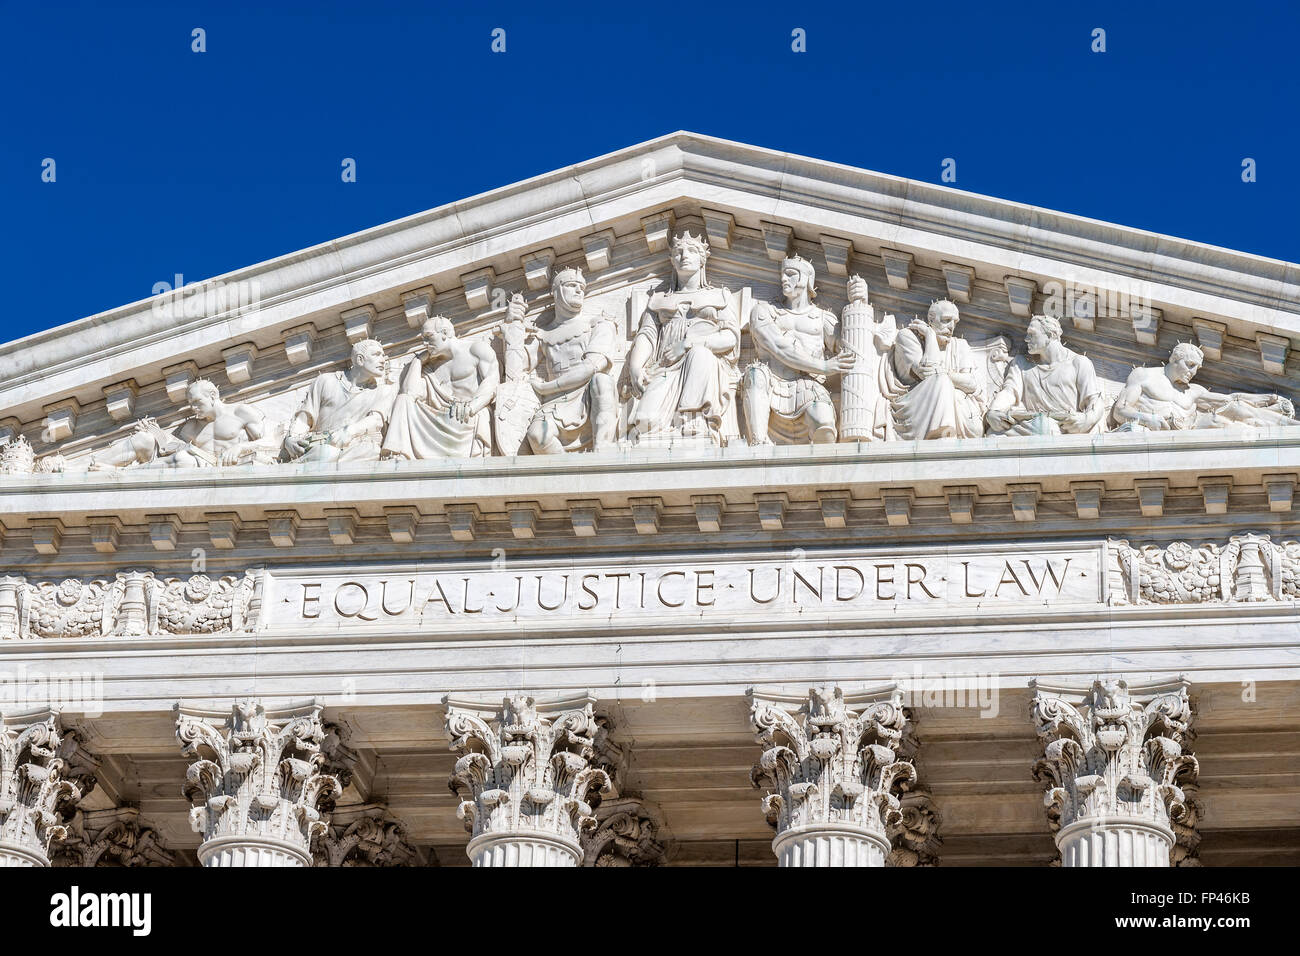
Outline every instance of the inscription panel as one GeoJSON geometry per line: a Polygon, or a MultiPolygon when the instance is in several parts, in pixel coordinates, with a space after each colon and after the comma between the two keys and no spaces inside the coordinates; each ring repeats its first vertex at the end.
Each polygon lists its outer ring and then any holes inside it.
{"type": "Polygon", "coordinates": [[[933,553],[852,553],[799,558],[670,560],[643,563],[423,569],[331,574],[271,572],[265,627],[272,629],[388,625],[449,633],[489,622],[647,622],[691,619],[724,622],[729,618],[807,613],[886,617],[904,611],[941,615],[951,609],[967,612],[981,607],[1032,608],[1096,604],[1104,600],[1104,545],[1028,551],[945,551],[933,553]]]}

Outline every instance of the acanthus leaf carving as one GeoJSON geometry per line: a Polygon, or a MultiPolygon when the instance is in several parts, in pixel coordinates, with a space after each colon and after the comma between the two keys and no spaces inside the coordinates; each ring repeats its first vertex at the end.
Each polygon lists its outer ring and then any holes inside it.
{"type": "Polygon", "coordinates": [[[916,766],[903,753],[912,747],[910,721],[900,688],[892,687],[879,699],[867,702],[859,713],[849,708],[841,688],[813,688],[797,711],[791,712],[786,704],[761,698],[751,692],[751,721],[758,742],[765,750],[750,775],[754,786],[768,791],[761,804],[767,821],[777,832],[777,843],[789,836],[820,830],[856,832],[877,847],[878,865],[889,850],[888,831],[903,824],[903,808],[899,796],[917,782],[916,766]]]}
{"type": "MultiPolygon", "coordinates": [[[[1156,837],[1153,864],[1167,866],[1175,835],[1170,823],[1188,815],[1186,783],[1194,780],[1199,768],[1195,758],[1183,749],[1191,741],[1191,707],[1186,680],[1132,688],[1123,679],[1097,680],[1087,690],[1034,685],[1033,716],[1045,754],[1033,765],[1033,776],[1045,787],[1044,804],[1049,824],[1064,852],[1087,837],[1080,828],[1096,833],[1112,828],[1140,831],[1142,841],[1156,837]]],[[[1070,865],[1086,865],[1092,849],[1071,858],[1070,865]]]]}
{"type": "Polygon", "coordinates": [[[94,777],[84,772],[86,760],[70,761],[80,746],[75,737],[62,729],[57,712],[46,711],[9,719],[0,714],[0,854],[8,865],[47,865],[50,844],[68,838],[68,823],[78,803],[94,785],[94,777]]]}
{"type": "Polygon", "coordinates": [[[187,713],[176,705],[176,733],[184,754],[193,758],[181,793],[193,804],[189,822],[206,843],[269,840],[290,846],[302,865],[308,863],[311,839],[325,830],[330,802],[342,789],[337,778],[321,771],[326,759],[320,748],[325,736],[318,703],[280,715],[269,715],[259,701],[233,704],[230,714],[218,726],[211,715],[187,713]]]}
{"type": "Polygon", "coordinates": [[[369,805],[361,807],[338,808],[332,816],[327,828],[315,837],[313,844],[313,865],[319,867],[416,867],[428,865],[425,853],[411,842],[407,827],[382,806],[369,805]]]}
{"type": "Polygon", "coordinates": [[[596,737],[599,727],[590,702],[545,716],[529,696],[507,697],[490,721],[464,705],[448,702],[445,721],[451,750],[460,754],[448,784],[460,801],[457,812],[471,835],[470,854],[474,858],[476,846],[519,835],[538,835],[564,846],[569,857],[565,865],[576,865],[581,855],[580,838],[596,826],[595,809],[612,788],[608,773],[594,764],[596,737]]]}

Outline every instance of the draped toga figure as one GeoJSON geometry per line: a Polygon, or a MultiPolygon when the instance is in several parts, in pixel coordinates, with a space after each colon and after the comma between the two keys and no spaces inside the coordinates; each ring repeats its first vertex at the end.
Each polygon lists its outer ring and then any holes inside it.
{"type": "Polygon", "coordinates": [[[470,342],[459,339],[449,318],[433,315],[422,324],[421,335],[431,364],[426,372],[420,357],[409,362],[400,375],[399,388],[381,449],[388,455],[408,459],[462,458],[491,455],[492,442],[491,421],[487,410],[500,379],[499,364],[491,345],[482,339],[470,342]]]}
{"type": "Polygon", "coordinates": [[[1026,355],[1016,357],[1009,366],[1002,386],[991,401],[986,420],[990,433],[1028,435],[1082,434],[1101,430],[1106,411],[1101,384],[1089,359],[1065,347],[1061,340],[1062,329],[1056,318],[1037,314],[1029,321],[1026,333],[1026,355]]]}
{"type": "Polygon", "coordinates": [[[627,365],[629,388],[638,399],[632,414],[631,431],[637,441],[665,437],[704,438],[718,445],[723,443],[723,423],[733,406],[740,346],[740,323],[737,306],[729,290],[708,285],[704,266],[710,252],[706,240],[686,232],[674,238],[671,245],[673,278],[669,289],[652,294],[630,350],[627,365]]]}
{"type": "Polygon", "coordinates": [[[948,300],[940,300],[930,305],[925,322],[916,319],[906,328],[899,331],[884,369],[886,379],[884,392],[891,397],[897,436],[903,440],[982,437],[986,403],[983,380],[978,371],[978,361],[969,343],[953,334],[960,317],[956,304],[948,300]]]}
{"type": "Polygon", "coordinates": [[[322,372],[310,385],[283,441],[284,454],[289,459],[312,463],[374,461],[379,459],[384,429],[389,420],[396,395],[396,386],[385,382],[386,362],[381,343],[365,338],[353,345],[350,367],[345,371],[322,372]]]}

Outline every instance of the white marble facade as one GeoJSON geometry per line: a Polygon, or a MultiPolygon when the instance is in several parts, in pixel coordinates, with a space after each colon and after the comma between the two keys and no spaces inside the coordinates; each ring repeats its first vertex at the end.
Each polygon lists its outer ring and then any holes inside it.
{"type": "Polygon", "coordinates": [[[863,865],[1294,863],[1295,822],[1281,808],[1300,767],[1285,751],[1244,800],[1232,797],[1226,753],[1256,733],[1263,753],[1300,723],[1295,646],[1300,539],[1292,513],[1300,453],[1289,346],[1300,319],[1298,267],[1164,237],[1154,253],[1144,233],[682,132],[340,241],[331,255],[304,252],[0,347],[0,851],[6,865],[409,866],[863,865]]]}

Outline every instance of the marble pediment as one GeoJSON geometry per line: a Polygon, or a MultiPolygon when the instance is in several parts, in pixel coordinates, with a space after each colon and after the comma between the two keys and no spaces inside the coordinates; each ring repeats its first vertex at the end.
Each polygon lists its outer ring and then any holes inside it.
{"type": "MultiPolygon", "coordinates": [[[[8,446],[5,471],[80,470],[147,466],[193,417],[191,386],[205,380],[232,413],[227,429],[258,420],[229,459],[195,428],[181,435],[182,467],[288,466],[338,431],[294,422],[323,376],[339,374],[342,390],[355,344],[377,341],[384,366],[367,385],[403,394],[420,386],[429,417],[482,417],[480,425],[431,434],[419,421],[401,441],[391,441],[388,420],[371,430],[366,451],[338,448],[325,461],[596,452],[619,446],[799,444],[827,438],[857,441],[995,437],[986,415],[1012,367],[1030,368],[1025,335],[1031,316],[1052,315],[1066,348],[1090,361],[1106,414],[1085,432],[1161,429],[1139,420],[1141,400],[1126,415],[1110,414],[1135,369],[1160,369],[1180,342],[1197,345],[1196,383],[1213,394],[1254,396],[1221,420],[1216,409],[1193,409],[1169,427],[1278,427],[1292,423],[1300,384],[1289,369],[1292,335],[1300,335],[1300,270],[1294,265],[806,158],[678,132],[650,142],[0,346],[0,441],[8,446]],[[954,303],[980,400],[964,425],[944,431],[932,410],[887,413],[873,425],[851,424],[841,375],[784,369],[752,326],[754,315],[786,314],[781,272],[793,257],[809,266],[818,309],[839,324],[840,343],[814,358],[819,363],[844,344],[854,303],[870,300],[871,321],[904,338],[923,326],[936,299],[954,303]],[[478,382],[495,375],[496,393],[468,413],[474,389],[441,391],[429,362],[427,387],[402,372],[428,352],[421,328],[432,315],[446,316],[456,339],[477,350],[478,382]],[[681,300],[683,320],[739,339],[709,370],[684,372],[670,356],[672,303],[681,300]],[[555,382],[568,365],[598,354],[609,399],[537,395],[528,380],[549,360],[555,382]],[[707,277],[700,292],[683,295],[672,248],[684,234],[707,249],[707,277]],[[558,316],[553,286],[565,270],[580,274],[586,295],[577,319],[567,325],[558,316]],[[711,390],[693,425],[679,395],[702,382],[711,390]],[[746,408],[749,395],[760,395],[773,408],[768,436],[746,408]],[[665,412],[646,412],[661,397],[653,380],[673,377],[665,412]],[[865,280],[866,299],[851,296],[853,277],[865,280]],[[822,419],[803,411],[819,402],[828,409],[822,419]]],[[[877,336],[876,347],[899,379],[886,402],[918,384],[877,336]]],[[[1006,410],[1022,434],[1037,434],[1022,408],[1006,410]]]]}

